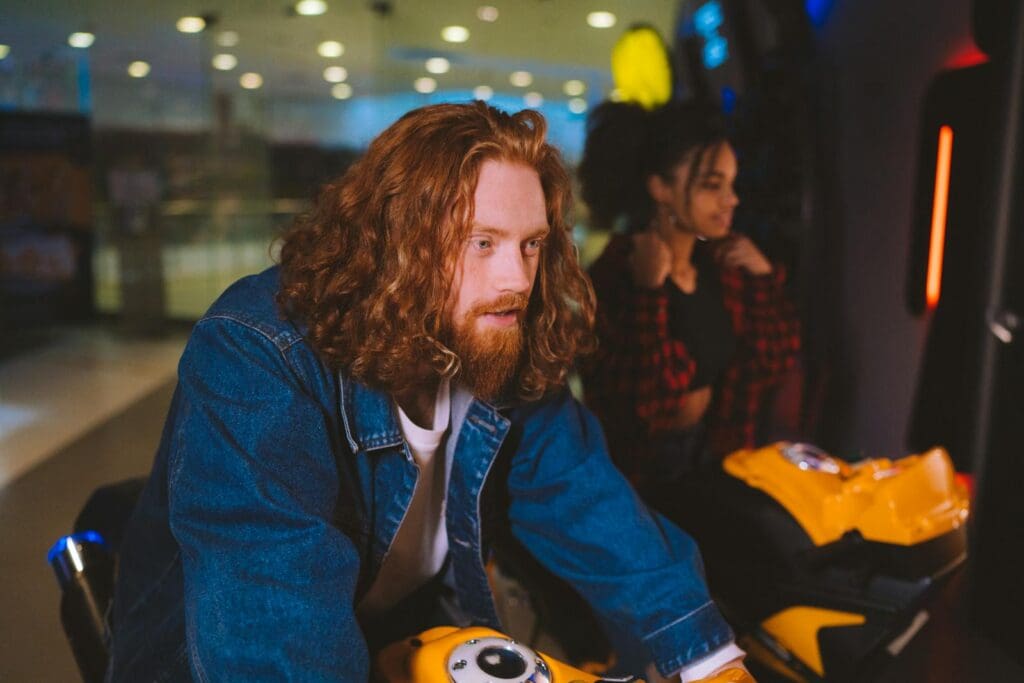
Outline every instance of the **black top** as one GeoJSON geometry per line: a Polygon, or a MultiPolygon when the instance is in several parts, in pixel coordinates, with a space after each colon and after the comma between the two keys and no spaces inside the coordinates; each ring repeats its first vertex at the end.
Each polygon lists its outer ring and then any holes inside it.
{"type": "Polygon", "coordinates": [[[697,286],[693,293],[685,293],[669,278],[666,282],[668,297],[668,323],[670,336],[683,343],[696,364],[695,374],[690,385],[691,390],[714,384],[718,381],[726,368],[736,348],[736,341],[729,315],[724,306],[722,289],[714,263],[708,258],[699,258],[697,264],[698,269],[697,286]]]}

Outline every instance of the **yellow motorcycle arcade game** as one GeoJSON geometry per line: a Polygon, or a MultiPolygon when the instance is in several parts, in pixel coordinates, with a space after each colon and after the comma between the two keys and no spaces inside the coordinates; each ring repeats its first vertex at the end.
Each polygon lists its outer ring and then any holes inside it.
{"type": "Polygon", "coordinates": [[[768,447],[734,452],[724,459],[721,471],[683,484],[685,488],[659,507],[698,540],[704,559],[711,591],[740,635],[755,670],[758,663],[783,679],[808,682],[869,680],[900,652],[928,619],[927,602],[937,582],[965,561],[968,499],[965,487],[957,481],[948,453],[938,448],[892,461],[881,457],[849,465],[806,443],[779,443],[768,447]]]}

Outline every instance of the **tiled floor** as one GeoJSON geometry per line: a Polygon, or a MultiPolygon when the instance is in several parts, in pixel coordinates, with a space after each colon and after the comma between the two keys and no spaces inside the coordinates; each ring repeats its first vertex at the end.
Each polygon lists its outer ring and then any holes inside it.
{"type": "Polygon", "coordinates": [[[173,378],[185,339],[182,335],[150,340],[126,340],[100,328],[83,328],[66,332],[53,344],[32,352],[24,353],[0,364],[0,488],[92,428],[136,402],[173,378]]]}

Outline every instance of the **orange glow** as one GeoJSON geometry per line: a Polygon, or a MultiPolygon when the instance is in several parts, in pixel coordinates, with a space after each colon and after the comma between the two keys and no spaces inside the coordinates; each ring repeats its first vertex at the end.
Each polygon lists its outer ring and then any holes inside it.
{"type": "Polygon", "coordinates": [[[939,303],[944,252],[951,159],[953,140],[953,131],[950,126],[945,125],[940,128],[939,134],[933,207],[926,285],[926,304],[929,309],[934,309],[939,303]]]}

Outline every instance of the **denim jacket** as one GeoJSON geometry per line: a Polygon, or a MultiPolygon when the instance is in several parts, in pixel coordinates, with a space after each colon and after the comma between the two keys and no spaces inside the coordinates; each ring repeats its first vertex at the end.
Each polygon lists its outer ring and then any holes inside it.
{"type": "MultiPolygon", "coordinates": [[[[179,365],[179,380],[150,478],[130,522],[122,548],[114,603],[112,655],[107,680],[224,680],[367,681],[369,674],[367,647],[353,608],[374,578],[402,520],[416,483],[417,469],[404,442],[391,398],[326,368],[295,325],[280,318],[274,304],[279,272],[274,268],[232,285],[196,325],[179,365]]],[[[451,568],[461,610],[475,623],[500,628],[484,568],[490,527],[502,526],[550,570],[571,583],[599,614],[643,643],[660,670],[670,672],[727,644],[733,635],[709,597],[695,543],[671,524],[647,510],[609,460],[600,426],[591,414],[566,392],[503,410],[474,399],[458,435],[448,490],[446,518],[451,568]]]]}

